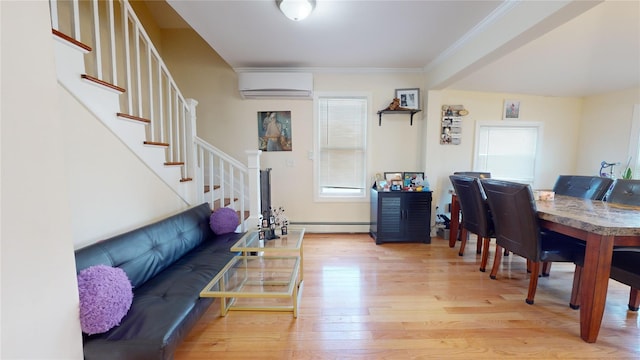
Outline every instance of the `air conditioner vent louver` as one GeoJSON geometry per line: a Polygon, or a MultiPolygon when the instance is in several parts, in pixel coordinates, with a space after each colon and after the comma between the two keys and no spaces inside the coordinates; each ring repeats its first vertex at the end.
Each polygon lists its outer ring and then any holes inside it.
{"type": "Polygon", "coordinates": [[[295,99],[311,99],[313,95],[313,78],[311,73],[300,73],[252,72],[245,72],[243,73],[238,73],[239,90],[242,97],[246,99],[284,98],[295,99]]]}

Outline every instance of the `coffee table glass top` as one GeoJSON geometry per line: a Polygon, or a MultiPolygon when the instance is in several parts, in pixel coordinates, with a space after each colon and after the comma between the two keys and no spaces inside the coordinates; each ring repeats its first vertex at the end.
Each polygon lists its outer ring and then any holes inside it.
{"type": "Polygon", "coordinates": [[[302,245],[305,229],[290,229],[287,235],[278,235],[279,239],[263,240],[259,240],[259,235],[257,231],[252,231],[248,232],[233,245],[230,250],[233,251],[283,251],[300,250],[302,245]]]}
{"type": "Polygon", "coordinates": [[[280,257],[242,256],[236,256],[224,267],[200,293],[200,297],[291,297],[297,285],[296,281],[299,268],[299,257],[295,256],[280,257]]]}

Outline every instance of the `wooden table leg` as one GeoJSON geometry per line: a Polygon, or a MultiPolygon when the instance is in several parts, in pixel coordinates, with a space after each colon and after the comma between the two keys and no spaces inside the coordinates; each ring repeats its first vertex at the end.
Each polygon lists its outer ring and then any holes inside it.
{"type": "Polygon", "coordinates": [[[452,193],[451,208],[451,220],[450,224],[449,243],[449,247],[454,247],[458,236],[459,221],[460,205],[456,195],[452,193]]]}
{"type": "Polygon", "coordinates": [[[581,301],[580,306],[580,328],[581,338],[588,343],[594,343],[597,339],[600,328],[605,307],[613,247],[614,237],[589,233],[587,237],[584,266],[581,279],[580,292],[581,301]]]}

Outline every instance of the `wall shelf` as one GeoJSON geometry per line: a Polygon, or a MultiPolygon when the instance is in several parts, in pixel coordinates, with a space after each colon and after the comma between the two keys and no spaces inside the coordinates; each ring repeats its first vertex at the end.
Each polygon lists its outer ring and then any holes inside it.
{"type": "Polygon", "coordinates": [[[410,124],[412,127],[413,121],[413,115],[416,113],[420,112],[422,110],[417,109],[413,109],[411,110],[381,110],[376,113],[379,115],[379,126],[381,126],[382,116],[382,114],[410,114],[410,124]]]}

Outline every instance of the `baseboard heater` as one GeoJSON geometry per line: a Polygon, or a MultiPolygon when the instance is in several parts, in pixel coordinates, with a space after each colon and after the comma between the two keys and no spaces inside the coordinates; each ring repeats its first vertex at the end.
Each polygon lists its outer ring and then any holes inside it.
{"type": "Polygon", "coordinates": [[[370,224],[369,222],[312,222],[298,221],[296,222],[290,222],[290,225],[296,227],[304,227],[306,232],[313,233],[368,233],[370,224]]]}

